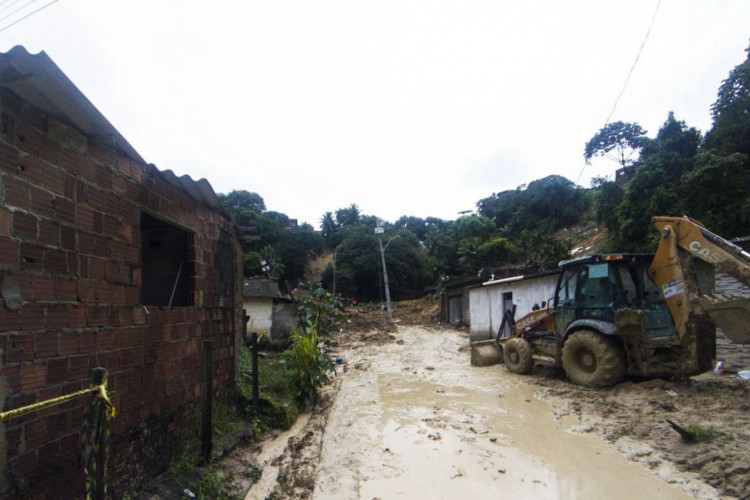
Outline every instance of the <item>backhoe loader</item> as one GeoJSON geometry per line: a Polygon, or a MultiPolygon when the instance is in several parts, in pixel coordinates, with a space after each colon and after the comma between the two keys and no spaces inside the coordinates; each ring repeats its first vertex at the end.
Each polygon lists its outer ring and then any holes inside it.
{"type": "Polygon", "coordinates": [[[511,328],[493,339],[472,343],[472,364],[483,366],[501,360],[511,372],[522,374],[530,373],[535,361],[561,366],[570,380],[576,384],[593,387],[616,385],[625,375],[649,377],[656,376],[687,377],[711,370],[716,356],[716,326],[720,328],[733,343],[750,343],[750,300],[716,297],[700,292],[693,258],[699,258],[750,287],[750,254],[732,243],[710,232],[698,221],[685,217],[659,216],[651,220],[661,235],[656,254],[614,254],[587,256],[561,262],[554,296],[543,309],[534,311],[515,321],[510,317],[511,328]]]}

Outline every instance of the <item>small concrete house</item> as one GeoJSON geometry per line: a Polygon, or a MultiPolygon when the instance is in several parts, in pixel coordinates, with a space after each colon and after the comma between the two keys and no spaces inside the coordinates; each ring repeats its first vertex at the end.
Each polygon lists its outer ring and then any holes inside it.
{"type": "Polygon", "coordinates": [[[243,302],[245,313],[249,318],[247,328],[247,334],[256,333],[266,336],[272,340],[279,340],[289,335],[293,323],[294,307],[294,301],[280,297],[277,280],[265,277],[255,277],[243,279],[243,302]]]}
{"type": "Polygon", "coordinates": [[[501,327],[504,311],[516,308],[515,318],[519,318],[531,311],[535,305],[541,307],[543,302],[549,302],[553,297],[558,274],[556,270],[540,272],[536,274],[511,276],[506,278],[490,280],[469,289],[470,315],[470,336],[472,341],[493,338],[501,327]]]}
{"type": "MultiPolygon", "coordinates": [[[[106,367],[115,410],[108,475],[110,496],[118,499],[127,490],[139,487],[164,470],[180,438],[193,431],[200,409],[204,367],[203,350],[212,345],[211,384],[216,402],[234,393],[236,360],[242,326],[241,253],[235,224],[223,213],[209,181],[176,176],[146,163],[134,149],[43,52],[32,56],[22,46],[0,55],[0,406],[6,411],[88,388],[93,367],[106,367]]],[[[81,465],[81,429],[86,397],[11,420],[0,426],[0,497],[31,498],[81,498],[84,492],[84,475],[81,465]]]]}
{"type": "Polygon", "coordinates": [[[452,278],[443,282],[443,293],[441,299],[441,309],[440,314],[441,320],[453,325],[460,325],[469,323],[470,311],[470,306],[468,288],[482,283],[488,279],[485,277],[470,276],[464,277],[452,278]]]}

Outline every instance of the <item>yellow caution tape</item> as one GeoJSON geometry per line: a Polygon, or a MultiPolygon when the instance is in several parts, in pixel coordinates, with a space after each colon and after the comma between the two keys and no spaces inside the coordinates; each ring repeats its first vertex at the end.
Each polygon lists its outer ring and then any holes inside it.
{"type": "Polygon", "coordinates": [[[114,416],[115,410],[107,393],[106,383],[95,386],[72,393],[47,400],[4,412],[0,412],[0,423],[32,413],[36,412],[58,405],[63,404],[79,397],[94,393],[97,393],[106,403],[110,409],[112,418],[114,416]]]}

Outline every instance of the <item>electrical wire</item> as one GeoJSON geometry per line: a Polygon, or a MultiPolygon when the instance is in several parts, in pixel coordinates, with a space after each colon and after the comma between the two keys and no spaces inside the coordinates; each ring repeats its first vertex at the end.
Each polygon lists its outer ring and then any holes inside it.
{"type": "Polygon", "coordinates": [[[1,18],[0,17],[0,22],[6,20],[25,8],[39,0],[31,0],[24,4],[20,7],[1,18]]]}
{"type": "MultiPolygon", "coordinates": [[[[662,0],[658,0],[649,25],[646,33],[641,43],[635,58],[619,93],[616,98],[613,106],[603,126],[604,127],[609,124],[611,119],[615,112],[620,100],[624,93],[629,83],[631,77],[643,51],[646,43],[649,38],[661,4],[662,0]]],[[[577,185],[582,176],[587,165],[585,162],[575,183],[577,185]]]]}
{"type": "Polygon", "coordinates": [[[624,93],[629,83],[630,79],[639,60],[645,45],[649,37],[657,15],[662,0],[658,0],[647,31],[638,51],[635,59],[629,71],[621,90],[616,99],[612,109],[605,122],[605,126],[608,124],[616,109],[620,99],[624,93]]]}
{"type": "MultiPolygon", "coordinates": [[[[21,1],[22,0],[13,0],[11,3],[6,6],[2,8],[0,8],[0,12],[2,12],[10,8],[14,5],[21,1]]],[[[7,3],[7,0],[6,2],[3,3],[7,3]]],[[[1,3],[0,5],[2,5],[1,3]]]]}
{"type": "Polygon", "coordinates": [[[52,0],[52,1],[36,10],[1,28],[0,29],[0,33],[4,32],[4,31],[26,19],[39,12],[45,9],[60,0],[52,0]]]}

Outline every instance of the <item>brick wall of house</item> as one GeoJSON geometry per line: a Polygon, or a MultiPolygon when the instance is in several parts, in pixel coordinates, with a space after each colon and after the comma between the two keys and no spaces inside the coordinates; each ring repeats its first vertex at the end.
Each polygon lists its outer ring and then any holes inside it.
{"type": "MultiPolygon", "coordinates": [[[[93,367],[106,367],[117,415],[114,423],[109,475],[111,492],[115,495],[140,484],[164,468],[177,437],[193,430],[200,406],[203,340],[213,340],[214,393],[217,398],[233,389],[235,348],[241,323],[241,280],[234,277],[241,268],[236,238],[230,221],[166,182],[155,168],[141,165],[113,150],[99,145],[72,128],[36,110],[6,90],[0,90],[0,280],[0,393],[4,411],[87,387],[93,367]],[[144,211],[191,234],[188,263],[191,306],[164,308],[142,305],[141,217],[144,211]]],[[[17,419],[0,428],[0,452],[5,460],[0,484],[30,496],[72,498],[83,495],[80,434],[85,397],[70,403],[17,419]]]]}

